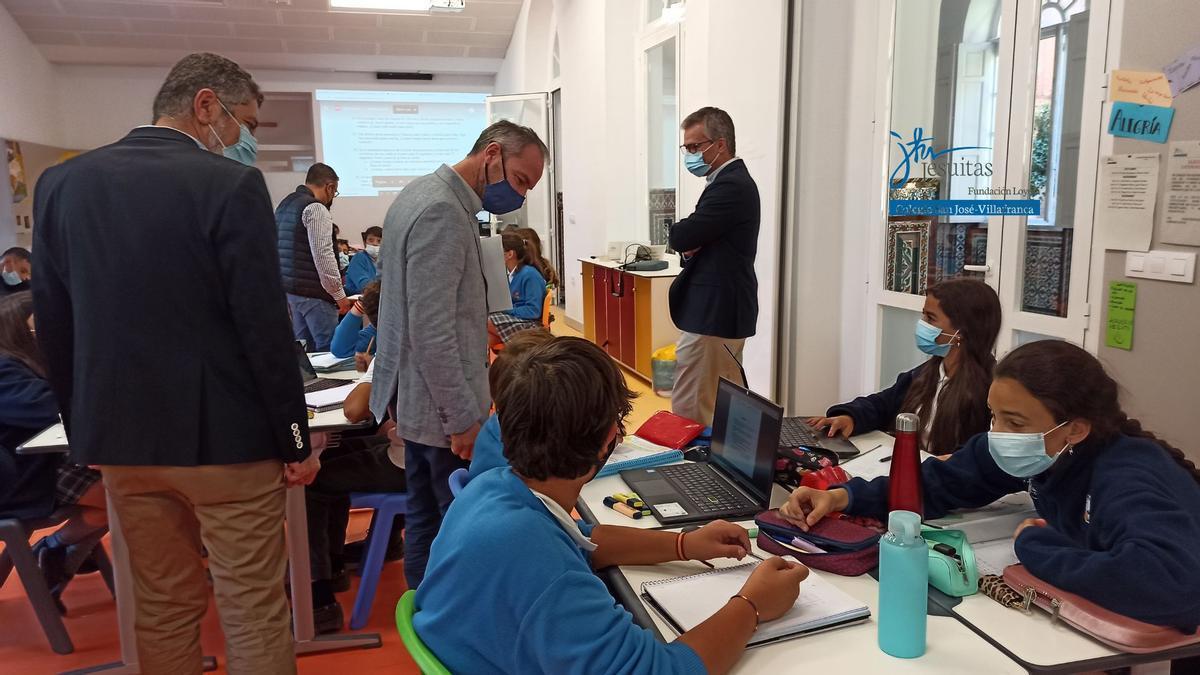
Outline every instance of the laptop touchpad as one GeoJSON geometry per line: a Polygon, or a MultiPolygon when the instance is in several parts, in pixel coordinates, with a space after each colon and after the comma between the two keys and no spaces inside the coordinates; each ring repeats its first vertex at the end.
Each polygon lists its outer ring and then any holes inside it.
{"type": "Polygon", "coordinates": [[[639,494],[643,499],[650,500],[656,497],[663,496],[675,497],[678,493],[667,481],[660,479],[650,479],[652,480],[639,481],[637,487],[639,494]]]}

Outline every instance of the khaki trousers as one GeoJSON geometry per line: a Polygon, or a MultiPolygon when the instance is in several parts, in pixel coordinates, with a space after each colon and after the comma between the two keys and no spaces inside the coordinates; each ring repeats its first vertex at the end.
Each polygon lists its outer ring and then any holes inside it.
{"type": "Polygon", "coordinates": [[[719,377],[724,377],[736,383],[743,383],[739,365],[746,339],[728,339],[682,332],[676,347],[676,380],[672,394],[672,411],[676,414],[711,426],[713,417],[719,377]],[[732,357],[726,347],[734,353],[732,357]]]}
{"type": "Polygon", "coordinates": [[[283,526],[285,498],[282,464],[277,460],[242,464],[192,467],[102,466],[104,483],[120,521],[128,546],[136,606],[135,628],[141,672],[147,675],[188,675],[202,673],[200,623],[208,604],[207,586],[201,556],[201,541],[207,549],[218,611],[226,641],[227,671],[232,674],[285,674],[297,672],[284,582],[286,555],[283,526]]]}

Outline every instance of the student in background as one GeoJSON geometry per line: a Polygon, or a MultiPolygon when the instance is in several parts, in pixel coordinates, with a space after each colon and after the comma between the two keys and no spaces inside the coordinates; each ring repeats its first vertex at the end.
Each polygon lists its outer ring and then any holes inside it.
{"type": "Polygon", "coordinates": [[[512,231],[525,241],[534,265],[542,275],[550,288],[557,288],[560,284],[559,276],[549,260],[542,256],[542,245],[537,231],[527,227],[518,227],[512,231]]]}
{"type": "Polygon", "coordinates": [[[356,365],[362,365],[358,369],[363,372],[374,353],[377,330],[374,323],[370,320],[369,316],[377,316],[379,299],[380,281],[374,280],[363,289],[361,298],[355,302],[351,309],[341,320],[333,335],[330,345],[330,352],[340,358],[346,358],[352,355],[356,355],[356,365]]]}
{"type": "Polygon", "coordinates": [[[986,401],[995,359],[992,353],[1001,323],[1001,307],[994,289],[981,282],[964,278],[940,282],[927,291],[921,319],[916,326],[916,341],[919,349],[931,357],[923,364],[900,375],[889,389],[829,408],[825,417],[809,419],[809,423],[819,428],[827,427],[830,438],[840,433],[843,437],[892,428],[897,413],[918,413],[922,422],[921,447],[934,455],[951,454],[973,436],[987,429],[988,417],[986,401]]]}
{"type": "Polygon", "coordinates": [[[353,252],[347,240],[343,239],[336,239],[336,246],[339,269],[344,276],[349,266],[351,256],[353,252]]]}
{"type": "Polygon", "coordinates": [[[58,597],[107,530],[106,502],[99,472],[70,462],[61,454],[17,455],[16,448],[47,427],[59,422],[59,411],[55,397],[45,377],[46,366],[34,338],[33,299],[28,291],[0,298],[0,518],[36,519],[46,517],[59,508],[74,506],[79,511],[56,531],[38,542],[34,548],[51,592],[61,611],[66,611],[58,597]]]}
{"type": "Polygon", "coordinates": [[[350,294],[361,293],[368,283],[378,277],[377,262],[382,241],[382,227],[374,226],[369,228],[362,233],[364,249],[351,257],[349,267],[346,272],[346,291],[350,294]]]}
{"type": "MultiPolygon", "coordinates": [[[[1200,472],[1181,452],[1144,429],[1120,408],[1118,386],[1093,355],[1064,341],[1044,340],[1016,348],[997,365],[987,401],[992,413],[991,431],[974,437],[946,461],[926,460],[922,465],[926,518],[938,518],[955,509],[982,507],[1007,494],[1028,490],[1041,517],[1024,521],[1014,534],[1017,557],[1036,577],[1128,617],[1192,633],[1200,623],[1200,509],[1200,472]]],[[[805,530],[831,511],[886,518],[888,477],[867,482],[857,478],[828,491],[797,488],[780,512],[805,530]]]]}
{"type": "MultiPolygon", "coordinates": [[[[520,332],[507,342],[488,369],[489,388],[494,399],[504,385],[509,365],[530,350],[541,346],[555,339],[552,334],[540,327],[520,332]]],[[[503,452],[498,417],[494,412],[485,423],[476,439],[469,469],[470,476],[473,480],[488,469],[509,466],[503,452]]]]}
{"type": "Polygon", "coordinates": [[[529,673],[534,672],[726,673],[736,662],[759,621],[775,620],[794,604],[808,568],[774,557],[760,564],[742,589],[711,617],[670,644],[661,642],[618,605],[594,571],[608,566],[746,556],[751,546],[745,528],[718,520],[690,533],[677,533],[602,525],[591,527],[574,522],[568,514],[584,486],[613,451],[633,397],[618,366],[601,348],[581,338],[559,338],[528,351],[511,363],[496,402],[511,467],[489,471],[469,483],[452,504],[432,548],[425,579],[417,591],[413,625],[420,637],[451,672],[529,673]],[[479,612],[480,598],[488,598],[488,612],[479,612]]]}
{"type": "Polygon", "coordinates": [[[30,289],[31,269],[31,256],[28,250],[21,247],[12,247],[0,255],[0,296],[26,291],[30,289]]]}
{"type": "Polygon", "coordinates": [[[544,302],[547,292],[546,281],[536,266],[525,241],[515,233],[504,232],[501,236],[513,307],[509,309],[490,313],[488,319],[489,343],[494,346],[506,342],[521,331],[541,326],[544,302]]]}

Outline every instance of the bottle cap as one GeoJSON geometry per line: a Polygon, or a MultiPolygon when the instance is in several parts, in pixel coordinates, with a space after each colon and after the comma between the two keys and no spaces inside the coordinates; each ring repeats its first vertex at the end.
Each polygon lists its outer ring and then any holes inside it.
{"type": "Polygon", "coordinates": [[[903,539],[920,538],[921,519],[919,515],[911,511],[897,510],[889,513],[888,524],[889,532],[903,539]]]}
{"type": "Polygon", "coordinates": [[[918,415],[911,413],[902,413],[896,416],[895,425],[897,432],[917,432],[920,426],[920,419],[918,415]]]}

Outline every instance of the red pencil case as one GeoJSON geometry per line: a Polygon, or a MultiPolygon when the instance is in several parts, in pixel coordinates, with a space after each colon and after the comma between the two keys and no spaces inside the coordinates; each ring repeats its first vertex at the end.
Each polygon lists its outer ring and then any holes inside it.
{"type": "Polygon", "coordinates": [[[824,518],[806,532],[801,530],[782,518],[775,509],[758,514],[755,519],[759,532],[756,542],[761,549],[776,555],[790,555],[812,568],[844,576],[858,576],[869,571],[878,565],[879,547],[878,542],[880,535],[873,530],[834,516],[824,518]],[[824,553],[797,553],[793,547],[781,543],[777,538],[789,540],[794,537],[799,537],[825,551],[824,553]]]}
{"type": "Polygon", "coordinates": [[[705,427],[701,424],[667,411],[659,411],[650,418],[638,428],[634,435],[652,443],[674,449],[682,449],[699,436],[705,427]]]}

